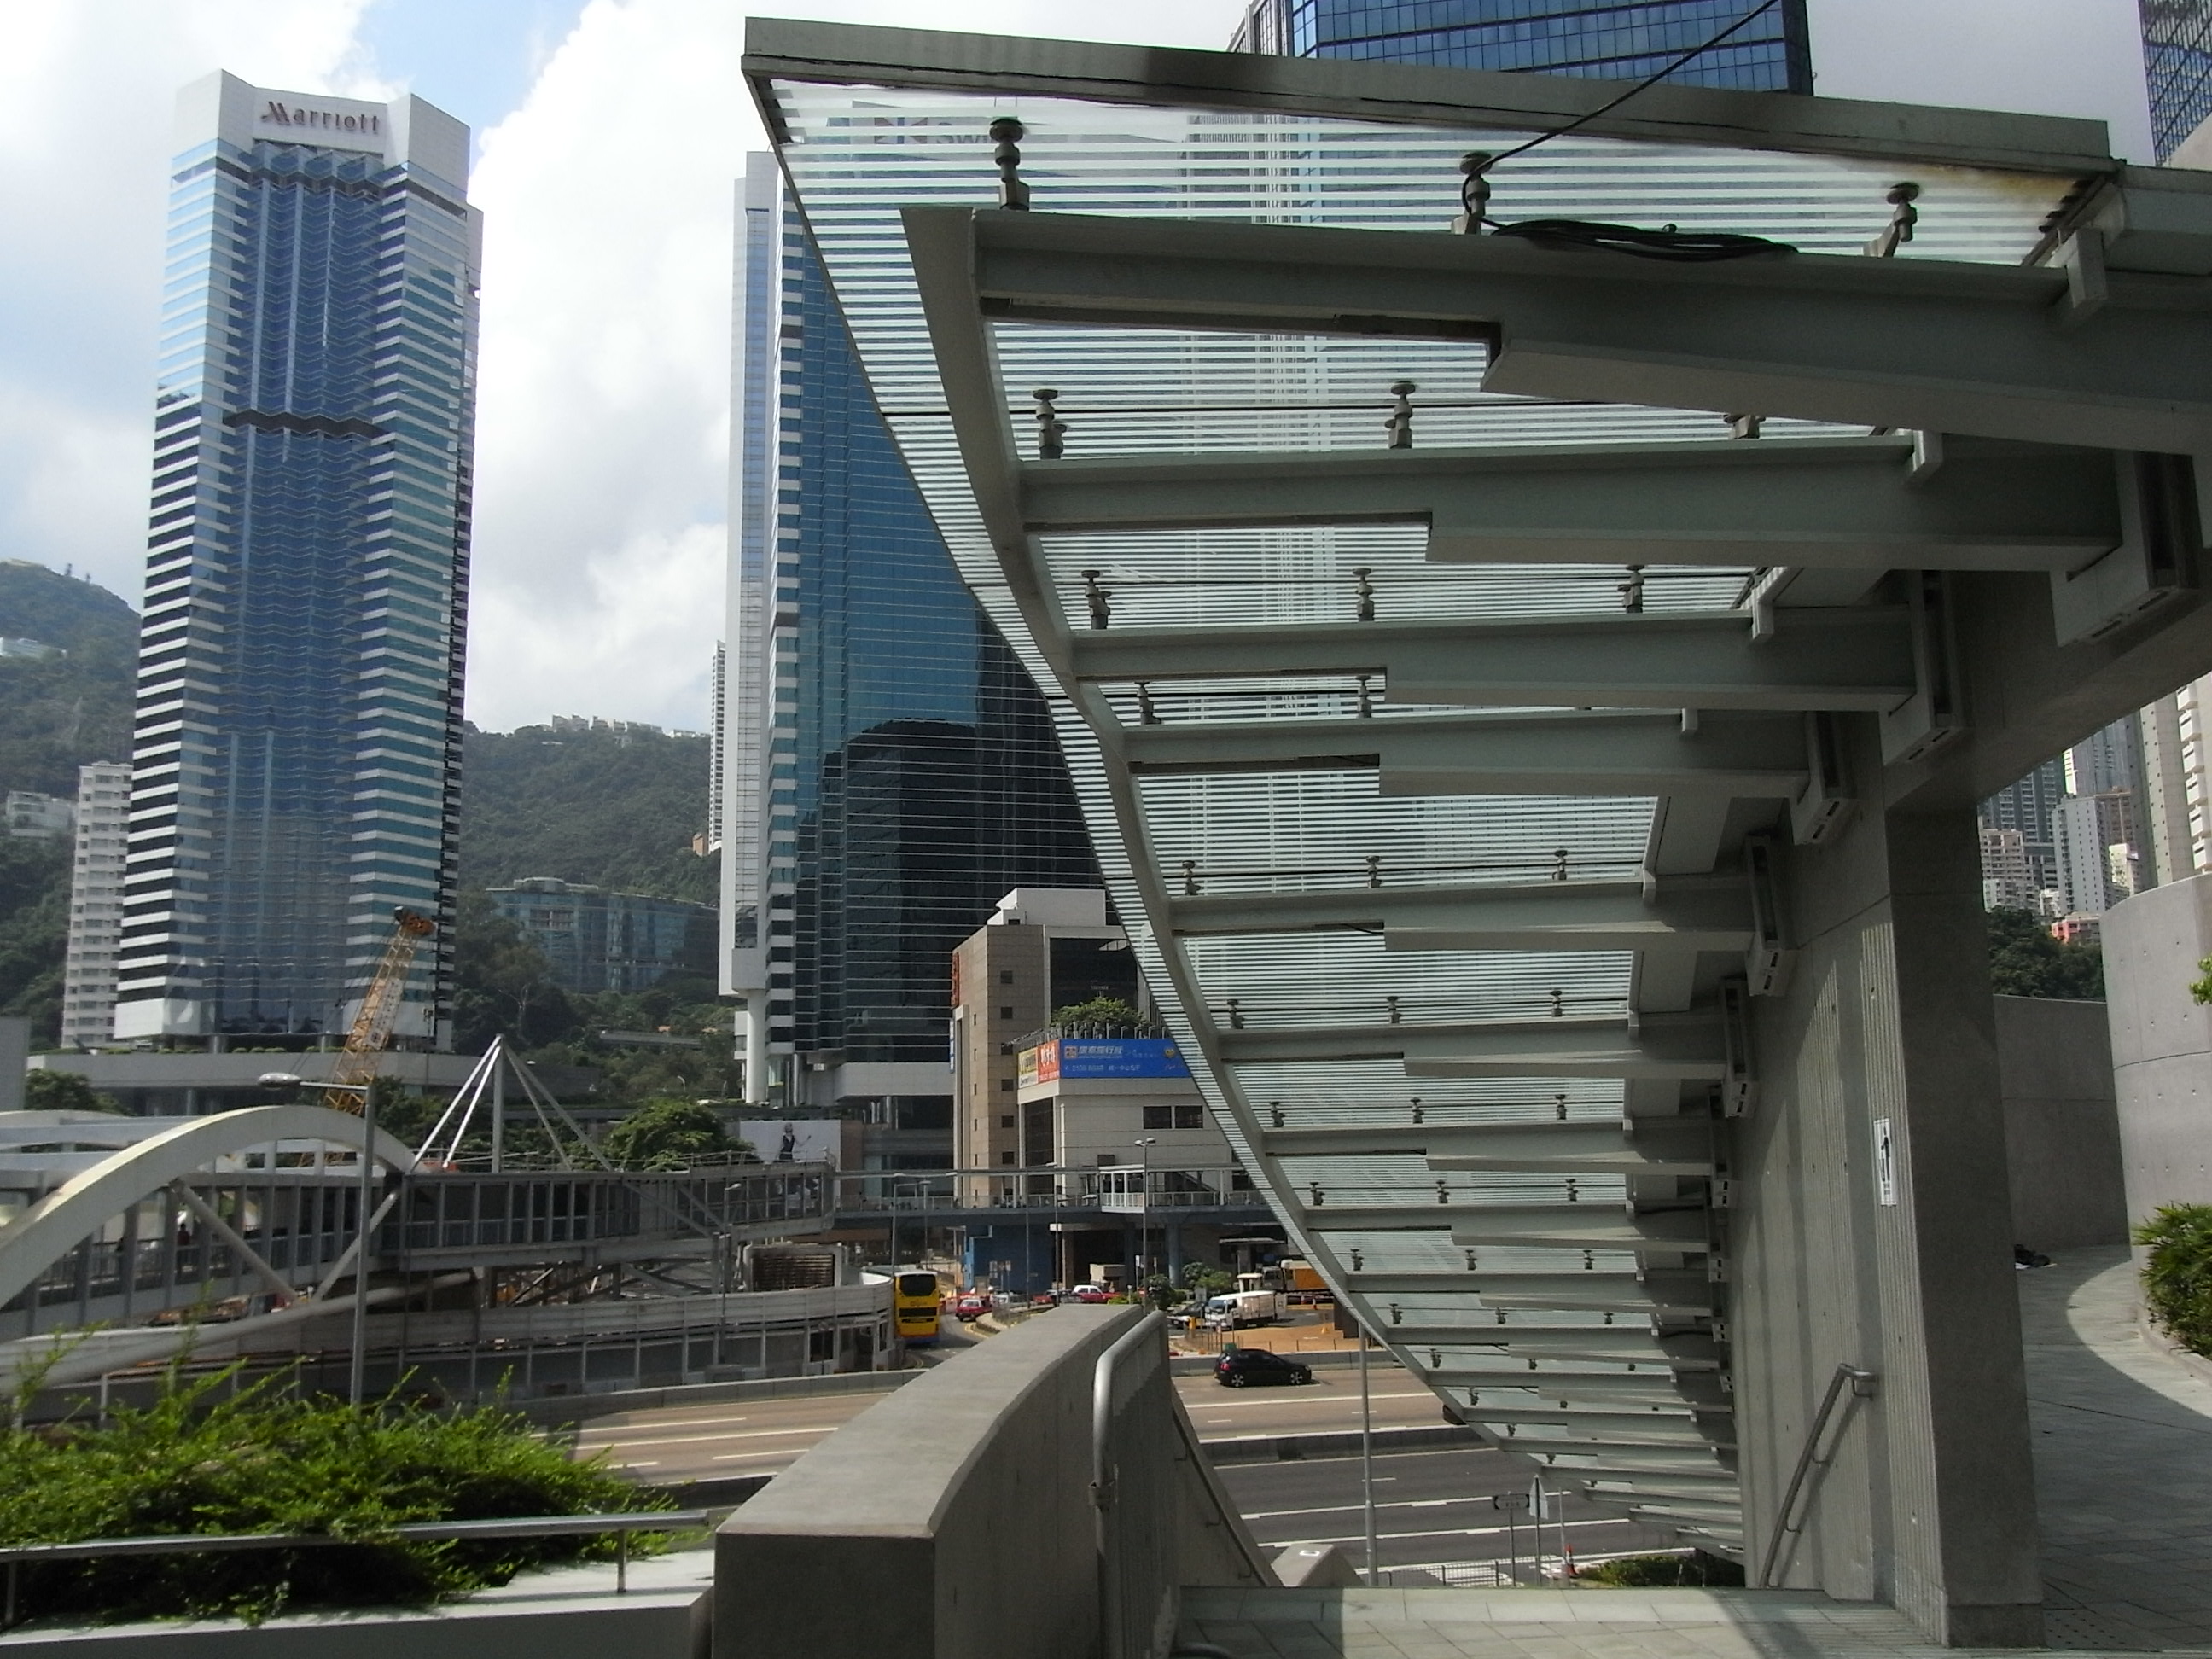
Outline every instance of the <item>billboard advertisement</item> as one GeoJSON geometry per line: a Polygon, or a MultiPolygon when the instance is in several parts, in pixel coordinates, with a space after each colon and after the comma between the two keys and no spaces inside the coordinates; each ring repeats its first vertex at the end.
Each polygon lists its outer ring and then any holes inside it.
{"type": "Polygon", "coordinates": [[[738,1137],[763,1162],[838,1164],[841,1127],[839,1120],[757,1120],[741,1121],[735,1126],[738,1137]]]}
{"type": "Polygon", "coordinates": [[[1115,1037],[1112,1038],[1066,1038],[1040,1046],[1037,1053],[1036,1079],[1182,1079],[1191,1074],[1171,1039],[1148,1037],[1115,1037]]]}

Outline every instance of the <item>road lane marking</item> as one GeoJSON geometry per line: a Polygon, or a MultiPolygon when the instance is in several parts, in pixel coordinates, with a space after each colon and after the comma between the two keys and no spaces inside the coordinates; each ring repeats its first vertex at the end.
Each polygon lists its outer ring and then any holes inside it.
{"type": "Polygon", "coordinates": [[[611,1442],[593,1449],[617,1450],[622,1448],[702,1443],[733,1438],[766,1437],[791,1435],[818,1435],[831,1432],[845,1425],[842,1423],[824,1425],[807,1425],[788,1428],[729,1431],[708,1434],[611,1442]]]}
{"type": "MultiPolygon", "coordinates": [[[[1357,1501],[1348,1504],[1282,1510],[1249,1512],[1243,1516],[1247,1521],[1328,1513],[1359,1511],[1364,1506],[1357,1501]]],[[[1389,1509],[1435,1507],[1455,1504],[1481,1503],[1486,1501],[1485,1497],[1466,1497],[1420,1500],[1397,1500],[1389,1503],[1379,1503],[1375,1506],[1378,1511],[1389,1509]]]]}
{"type": "Polygon", "coordinates": [[[757,1461],[760,1459],[782,1457],[794,1460],[806,1449],[786,1449],[744,1453],[713,1455],[708,1461],[715,1462],[735,1461],[757,1461]]]}
{"type": "MultiPolygon", "coordinates": [[[[1401,1539],[1506,1536],[1509,1529],[1504,1526],[1427,1531],[1378,1533],[1378,1538],[1401,1539]]],[[[1363,1538],[1323,1538],[1261,1540],[1270,1548],[1297,1547],[1363,1542],[1363,1538]]],[[[1632,1526],[1640,1524],[1622,1517],[1571,1521],[1565,1523],[1569,1528],[1632,1526]]],[[[1554,1531],[1562,1523],[1547,1520],[1541,1524],[1547,1534],[1554,1531]]],[[[1530,1532],[1529,1523],[1523,1522],[1512,1530],[1522,1534],[1530,1532]]]]}

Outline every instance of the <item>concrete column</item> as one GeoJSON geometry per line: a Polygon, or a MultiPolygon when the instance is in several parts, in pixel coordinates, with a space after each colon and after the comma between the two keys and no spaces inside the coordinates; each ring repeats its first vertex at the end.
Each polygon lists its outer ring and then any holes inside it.
{"type": "MultiPolygon", "coordinates": [[[[1733,1137],[1741,1206],[1730,1214],[1730,1340],[1735,1345],[1747,1550],[1754,1573],[1765,1556],[1784,1491],[1838,1364],[1878,1371],[1875,1398],[1845,1404],[1822,1438],[1832,1456],[1797,1503],[1802,1530],[1784,1539],[1773,1583],[1891,1602],[1941,1641],[1957,1645],[2039,1645],[2042,1637],[2033,1486],[1975,822],[1970,807],[1917,815],[1863,799],[1855,822],[1828,848],[1790,849],[1785,877],[1799,958],[1787,994],[1753,1003],[1759,1097],[1733,1137]]],[[[1853,747],[1863,796],[1875,793],[1883,777],[1870,720],[1860,720],[1853,747]]]]}
{"type": "Polygon", "coordinates": [[[743,1095],[747,1104],[765,1104],[769,1096],[768,1022],[766,992],[763,990],[748,993],[743,1014],[743,1095]]]}

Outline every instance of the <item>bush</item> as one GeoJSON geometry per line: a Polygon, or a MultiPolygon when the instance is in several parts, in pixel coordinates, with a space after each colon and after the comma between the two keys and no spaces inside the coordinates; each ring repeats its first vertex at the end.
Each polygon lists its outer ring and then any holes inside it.
{"type": "Polygon", "coordinates": [[[1580,1583],[1617,1588],[1691,1587],[1741,1587],[1746,1583],[1744,1570],[1737,1564],[1698,1550],[1682,1554],[1652,1554],[1623,1557],[1578,1570],[1577,1576],[1580,1583]]]}
{"type": "Polygon", "coordinates": [[[235,1368],[185,1385],[172,1377],[152,1407],[113,1413],[110,1425],[0,1431],[0,1545],[204,1533],[301,1532],[362,1539],[361,1546],[52,1562],[22,1568],[20,1616],[119,1620],[147,1618],[234,1616],[255,1623],[295,1607],[420,1603],[506,1582],[526,1566],[613,1553],[612,1537],[490,1539],[453,1542],[375,1540],[392,1526],[410,1522],[667,1509],[665,1496],[634,1486],[594,1462],[576,1462],[515,1414],[489,1409],[448,1415],[422,1407],[367,1411],[279,1394],[269,1381],[219,1400],[235,1368]]]}
{"type": "Polygon", "coordinates": [[[2154,1319],[2181,1345],[2199,1354],[2212,1356],[2212,1205],[2164,1206],[2134,1232],[2134,1243],[2148,1247],[2148,1260],[2141,1279],[2146,1304],[2154,1319]]]}

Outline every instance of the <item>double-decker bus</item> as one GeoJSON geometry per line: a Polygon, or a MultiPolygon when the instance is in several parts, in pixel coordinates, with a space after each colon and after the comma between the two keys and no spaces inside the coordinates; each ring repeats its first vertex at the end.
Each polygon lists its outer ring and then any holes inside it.
{"type": "Polygon", "coordinates": [[[893,1273],[894,1305],[894,1328],[898,1338],[909,1346],[933,1344],[939,1340],[942,1299],[939,1275],[927,1270],[898,1269],[893,1273]]]}

